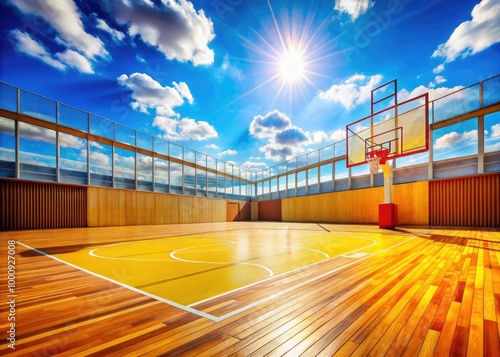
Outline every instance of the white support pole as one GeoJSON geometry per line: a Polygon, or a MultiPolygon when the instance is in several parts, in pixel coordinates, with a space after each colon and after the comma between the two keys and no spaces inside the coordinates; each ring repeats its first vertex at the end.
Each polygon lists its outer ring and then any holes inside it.
{"type": "Polygon", "coordinates": [[[379,165],[382,169],[384,177],[384,203],[392,203],[392,195],[393,173],[393,169],[392,165],[388,162],[379,165]]]}

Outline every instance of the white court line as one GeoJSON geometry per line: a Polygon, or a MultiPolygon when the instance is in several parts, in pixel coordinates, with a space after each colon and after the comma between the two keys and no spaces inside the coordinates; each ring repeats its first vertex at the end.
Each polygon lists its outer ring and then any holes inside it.
{"type": "Polygon", "coordinates": [[[17,241],[17,243],[44,256],[48,257],[62,263],[72,267],[89,274],[111,282],[128,289],[151,298],[178,308],[187,312],[189,312],[201,317],[203,317],[216,322],[223,321],[217,317],[204,312],[199,310],[194,309],[160,297],[128,285],[124,284],[120,282],[99,274],[93,272],[78,266],[70,263],[39,250],[17,241]]]}
{"type": "MultiPolygon", "coordinates": [[[[286,289],[242,307],[222,316],[218,317],[193,308],[191,306],[220,297],[251,286],[259,284],[271,278],[268,278],[263,280],[208,299],[197,302],[188,306],[185,306],[133,287],[75,265],[31,247],[18,241],[17,243],[40,254],[94,276],[101,278],[138,293],[178,308],[184,311],[192,313],[198,316],[206,318],[215,322],[220,322],[226,319],[287,293],[331,274],[341,270],[368,258],[386,251],[411,241],[419,237],[421,235],[415,235],[409,239],[389,247],[380,251],[352,261],[352,262],[344,265],[286,289]]],[[[297,270],[307,268],[323,262],[325,260],[287,272],[274,277],[275,278],[285,274],[292,273],[297,270]]],[[[378,243],[373,240],[365,238],[355,238],[369,240],[375,242],[365,247],[366,248],[374,245],[378,243]]],[[[364,248],[359,248],[351,252],[355,252],[364,248]]]]}
{"type": "MultiPolygon", "coordinates": [[[[299,267],[295,269],[288,271],[284,272],[273,277],[267,278],[256,282],[224,293],[190,304],[189,307],[193,306],[209,301],[213,299],[219,298],[230,294],[264,282],[273,278],[277,278],[284,275],[296,272],[296,271],[312,267],[318,264],[323,263],[326,259],[305,266],[299,267]]],[[[353,250],[344,254],[352,253],[362,249],[368,248],[377,244],[375,240],[367,238],[353,237],[348,237],[355,239],[368,240],[372,242],[372,244],[353,250]]],[[[335,256],[330,258],[332,259],[339,256],[335,256]]]]}
{"type": "Polygon", "coordinates": [[[175,256],[175,253],[194,248],[196,248],[213,245],[220,245],[218,244],[212,244],[208,245],[203,245],[191,247],[183,248],[174,251],[170,253],[170,257],[176,260],[183,262],[200,264],[204,264],[229,265],[249,265],[258,267],[263,269],[267,271],[271,278],[274,274],[275,273],[273,271],[267,267],[263,265],[253,263],[241,262],[213,262],[205,261],[189,260],[180,258],[175,256]]]}
{"type": "Polygon", "coordinates": [[[235,310],[225,315],[217,317],[222,321],[235,315],[273,299],[296,289],[310,283],[329,275],[343,269],[348,267],[370,257],[381,253],[405,243],[409,242],[419,237],[414,235],[414,237],[404,241],[380,251],[356,260],[352,262],[332,270],[324,273],[309,280],[293,286],[289,288],[254,302],[241,308],[235,310]]]}

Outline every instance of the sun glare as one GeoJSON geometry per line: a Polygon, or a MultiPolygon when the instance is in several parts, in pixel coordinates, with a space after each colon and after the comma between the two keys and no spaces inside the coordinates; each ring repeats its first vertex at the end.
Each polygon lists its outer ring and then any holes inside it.
{"type": "Polygon", "coordinates": [[[284,80],[288,82],[294,82],[298,81],[303,77],[304,73],[305,65],[304,60],[301,54],[295,49],[291,48],[286,51],[283,55],[279,63],[280,73],[284,80]]]}

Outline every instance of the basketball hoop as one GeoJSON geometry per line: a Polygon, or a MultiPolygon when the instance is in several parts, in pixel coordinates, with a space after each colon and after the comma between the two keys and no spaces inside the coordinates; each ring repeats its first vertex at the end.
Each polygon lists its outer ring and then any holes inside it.
{"type": "Polygon", "coordinates": [[[371,158],[367,159],[367,160],[370,165],[370,170],[371,174],[375,174],[379,172],[380,167],[380,163],[381,157],[373,156],[375,157],[371,158]]]}
{"type": "Polygon", "coordinates": [[[386,163],[388,154],[389,154],[389,150],[385,149],[378,149],[380,150],[371,151],[367,153],[368,158],[367,156],[366,160],[370,165],[370,170],[371,174],[375,174],[379,172],[380,166],[386,163]]]}

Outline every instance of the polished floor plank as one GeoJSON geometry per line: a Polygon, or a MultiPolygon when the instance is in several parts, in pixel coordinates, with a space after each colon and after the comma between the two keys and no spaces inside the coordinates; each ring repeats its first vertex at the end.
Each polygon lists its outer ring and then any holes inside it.
{"type": "MultiPolygon", "coordinates": [[[[358,258],[347,256],[337,257],[198,304],[196,308],[216,316],[222,316],[265,297],[270,297],[218,322],[192,314],[81,271],[20,246],[17,247],[17,343],[15,351],[8,351],[11,356],[236,356],[380,356],[442,356],[496,356],[500,355],[500,230],[410,227],[400,231],[385,231],[373,226],[257,222],[222,223],[214,224],[8,232],[0,233],[1,242],[13,239],[53,254],[63,251],[83,249],[94,245],[213,232],[233,232],[257,228],[300,231],[328,230],[339,234],[366,236],[377,241],[377,248],[358,258]],[[414,237],[404,240],[398,234],[414,237]]],[[[4,304],[0,308],[0,315],[4,317],[7,309],[4,304]]],[[[5,290],[6,278],[2,276],[1,287],[5,290]]],[[[7,321],[0,321],[0,328],[4,329],[7,321]]]]}

